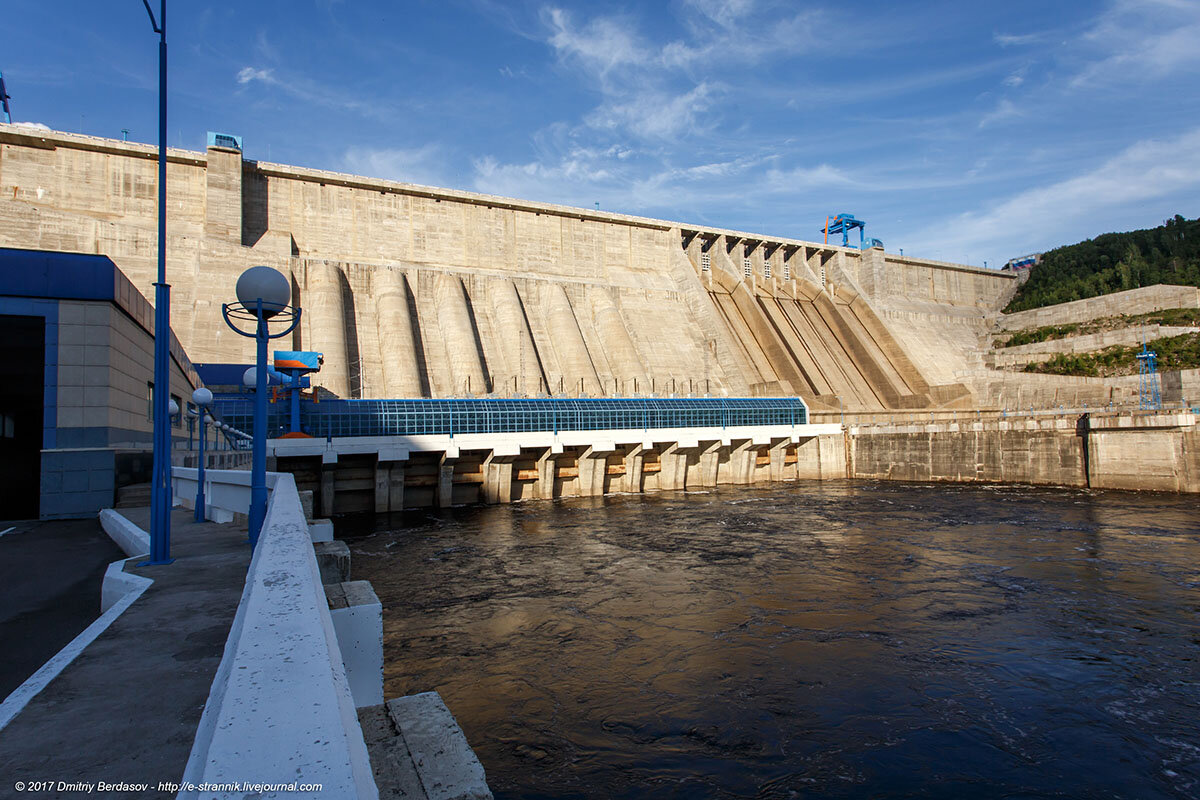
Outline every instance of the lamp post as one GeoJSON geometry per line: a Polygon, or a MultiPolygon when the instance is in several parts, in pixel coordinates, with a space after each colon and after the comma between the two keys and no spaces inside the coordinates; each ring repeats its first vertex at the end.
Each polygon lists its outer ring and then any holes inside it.
{"type": "Polygon", "coordinates": [[[197,467],[197,493],[195,503],[194,522],[205,522],[206,516],[204,488],[205,474],[205,419],[207,411],[213,400],[212,392],[206,388],[202,387],[195,390],[192,395],[192,400],[198,409],[197,415],[199,419],[199,449],[197,467]]]}
{"type": "Polygon", "coordinates": [[[169,354],[170,322],[170,287],[166,281],[166,142],[167,136],[166,113],[167,54],[166,33],[166,0],[160,0],[160,19],[156,20],[148,0],[143,0],[154,30],[160,35],[159,52],[158,265],[155,289],[153,455],[151,511],[151,544],[150,559],[142,564],[154,565],[171,563],[170,550],[171,475],[170,452],[170,427],[168,408],[170,385],[169,354]]]}
{"type": "Polygon", "coordinates": [[[236,283],[237,304],[222,304],[222,314],[228,326],[240,335],[255,338],[257,346],[255,370],[255,391],[251,494],[248,516],[249,539],[252,547],[256,546],[266,513],[267,499],[265,471],[267,391],[267,344],[269,339],[286,336],[294,330],[300,319],[301,309],[289,305],[291,292],[290,281],[281,273],[267,266],[255,266],[245,270],[236,283]],[[269,329],[269,321],[275,317],[287,325],[285,330],[272,334],[269,329]],[[254,322],[254,333],[243,331],[234,324],[235,319],[244,322],[254,322]]]}

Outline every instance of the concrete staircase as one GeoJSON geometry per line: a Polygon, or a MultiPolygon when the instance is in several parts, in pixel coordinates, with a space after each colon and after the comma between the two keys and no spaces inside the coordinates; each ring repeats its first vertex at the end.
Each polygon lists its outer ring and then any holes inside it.
{"type": "Polygon", "coordinates": [[[152,487],[150,483],[142,483],[122,487],[117,490],[117,497],[116,508],[141,508],[151,506],[152,487]]]}

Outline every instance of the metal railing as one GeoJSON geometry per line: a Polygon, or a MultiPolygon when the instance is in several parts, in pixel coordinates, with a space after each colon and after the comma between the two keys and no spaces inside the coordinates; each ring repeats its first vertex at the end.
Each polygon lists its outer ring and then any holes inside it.
{"type": "MultiPolygon", "coordinates": [[[[323,400],[318,403],[305,403],[301,411],[302,432],[318,437],[340,437],[521,432],[526,431],[564,431],[706,427],[713,428],[773,425],[799,425],[808,422],[808,409],[800,398],[583,398],[489,399],[453,399],[323,400]]],[[[253,401],[242,396],[219,396],[214,401],[219,416],[243,431],[253,429],[253,401]]],[[[267,416],[268,436],[276,437],[287,431],[288,415],[283,402],[271,405],[267,416]]]]}

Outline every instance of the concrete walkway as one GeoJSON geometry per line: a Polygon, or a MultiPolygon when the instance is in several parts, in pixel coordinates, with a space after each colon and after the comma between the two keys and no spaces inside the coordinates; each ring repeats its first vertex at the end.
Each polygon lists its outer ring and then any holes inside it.
{"type": "MultiPolygon", "coordinates": [[[[180,781],[244,585],[251,554],[244,525],[192,522],[192,511],[175,511],[172,518],[172,565],[153,567],[134,567],[139,558],[127,561],[125,570],[154,580],[145,593],[34,699],[0,734],[0,797],[12,791],[14,782],[45,780],[150,784],[149,795],[155,795],[159,781],[180,781]]],[[[120,513],[145,530],[149,528],[149,509],[122,509],[120,513]]],[[[79,792],[39,792],[41,797],[79,797],[79,792]]],[[[126,792],[112,796],[143,796],[126,792]]]]}
{"type": "Polygon", "coordinates": [[[6,697],[99,616],[102,579],[108,564],[125,556],[94,519],[0,523],[0,532],[13,528],[0,536],[0,654],[0,699],[6,697]]]}

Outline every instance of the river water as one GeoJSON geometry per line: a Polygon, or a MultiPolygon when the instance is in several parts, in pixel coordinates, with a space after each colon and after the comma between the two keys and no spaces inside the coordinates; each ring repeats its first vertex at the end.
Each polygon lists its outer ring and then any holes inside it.
{"type": "Polygon", "coordinates": [[[341,524],[340,534],[351,537],[354,577],[370,580],[384,605],[386,697],[437,690],[454,713],[484,766],[496,798],[912,798],[1200,798],[1200,505],[1195,497],[987,486],[826,482],[412,512],[341,524]]]}

